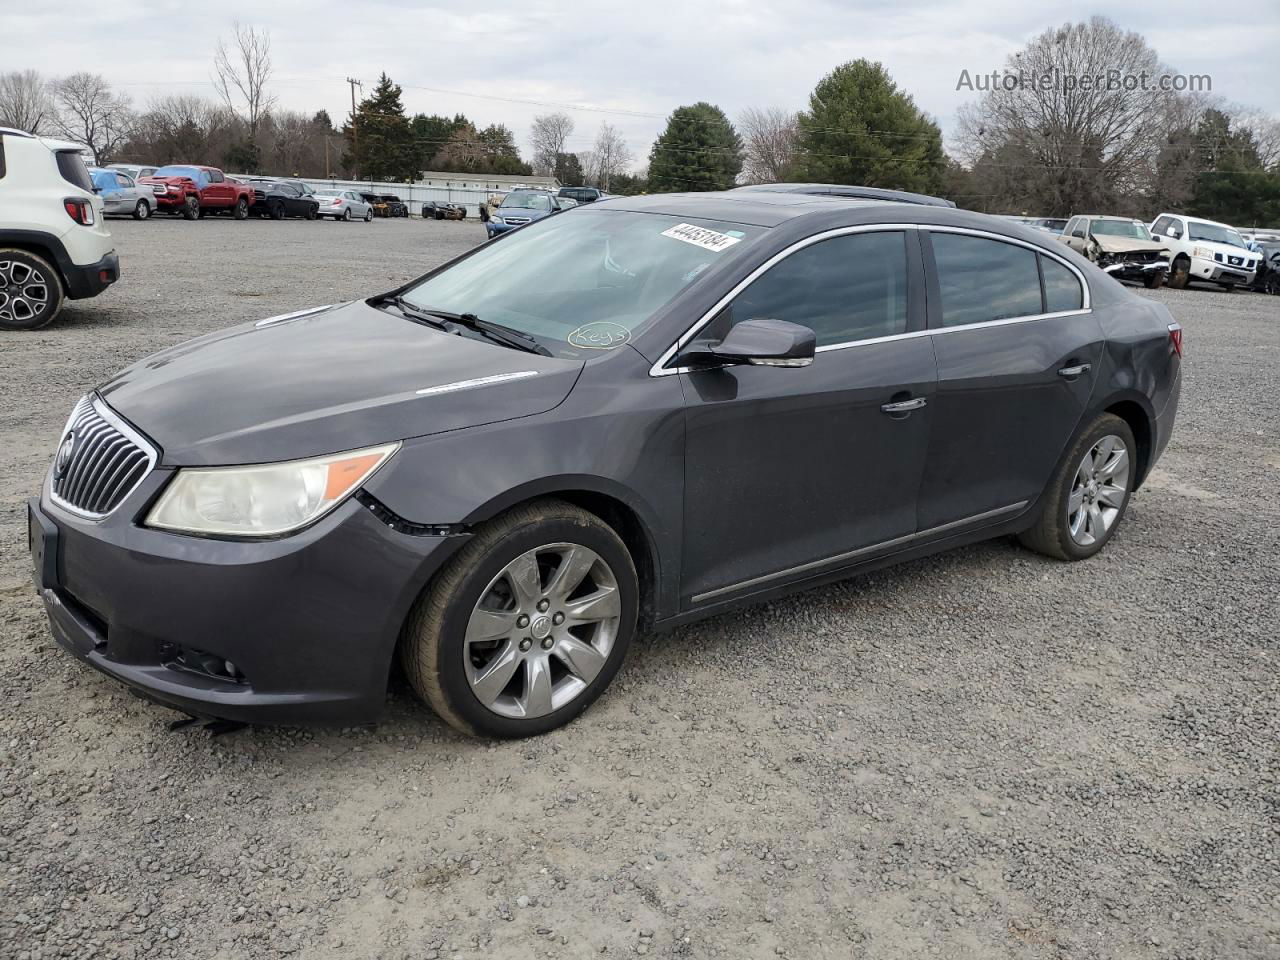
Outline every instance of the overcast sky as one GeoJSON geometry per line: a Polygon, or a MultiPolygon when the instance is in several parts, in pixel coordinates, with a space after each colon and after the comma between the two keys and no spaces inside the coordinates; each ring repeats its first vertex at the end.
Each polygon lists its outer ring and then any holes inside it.
{"type": "Polygon", "coordinates": [[[645,0],[623,4],[559,4],[534,0],[441,7],[401,0],[354,4],[320,0],[273,4],[224,0],[201,7],[182,0],[101,4],[48,0],[36,3],[6,0],[0,37],[0,70],[34,68],[52,76],[82,69],[101,73],[141,105],[158,93],[214,94],[209,79],[216,36],[229,33],[234,19],[271,30],[276,73],[273,87],[281,106],[311,112],[323,107],[339,122],[351,106],[347,75],[364,81],[366,93],[384,70],[403,87],[406,112],[464,113],[480,125],[501,122],[512,128],[525,152],[529,122],[536,113],[562,108],[577,122],[570,150],[587,150],[602,119],[619,127],[640,162],[672,108],[702,99],[718,104],[733,118],[747,105],[802,109],[816,80],[840,62],[860,57],[882,60],[896,81],[949,132],[957,106],[977,95],[955,89],[961,70],[987,74],[1044,29],[1099,13],[1144,34],[1164,62],[1179,72],[1211,75],[1214,94],[1280,115],[1280,87],[1273,70],[1280,47],[1280,2],[1269,0],[1233,7],[1222,17],[1203,1],[1146,3],[905,0],[836,3],[811,0],[645,0]]]}

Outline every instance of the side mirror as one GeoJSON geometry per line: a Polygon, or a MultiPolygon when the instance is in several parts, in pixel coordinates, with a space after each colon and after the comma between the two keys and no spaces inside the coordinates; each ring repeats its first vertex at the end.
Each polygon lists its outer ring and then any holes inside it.
{"type": "Polygon", "coordinates": [[[803,367],[813,362],[816,346],[816,336],[812,329],[787,321],[765,318],[748,319],[733,326],[723,341],[695,344],[683,359],[707,363],[738,364],[791,367],[803,367]]]}
{"type": "Polygon", "coordinates": [[[1071,235],[1072,237],[1080,239],[1085,239],[1086,235],[1082,229],[1078,229],[1073,231],[1071,235]]]}

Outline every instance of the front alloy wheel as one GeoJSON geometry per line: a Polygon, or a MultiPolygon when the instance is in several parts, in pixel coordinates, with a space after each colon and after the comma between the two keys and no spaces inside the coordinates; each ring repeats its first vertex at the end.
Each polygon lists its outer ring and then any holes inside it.
{"type": "Polygon", "coordinates": [[[562,501],[548,500],[520,506],[481,526],[424,593],[405,626],[400,647],[406,675],[417,693],[451,726],[474,735],[512,738],[541,734],[567,723],[597,698],[618,671],[636,626],[638,580],[630,553],[612,528],[595,515],[562,501]]]}

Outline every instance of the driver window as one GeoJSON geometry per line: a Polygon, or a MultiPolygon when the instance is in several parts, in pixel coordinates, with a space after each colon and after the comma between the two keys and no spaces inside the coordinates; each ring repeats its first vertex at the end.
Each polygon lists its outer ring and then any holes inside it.
{"type": "Polygon", "coordinates": [[[813,329],[819,347],[905,333],[907,328],[907,281],[906,236],[900,230],[839,235],[803,248],[780,261],[740,293],[707,333],[722,338],[732,324],[755,318],[771,318],[792,322],[813,329]]]}

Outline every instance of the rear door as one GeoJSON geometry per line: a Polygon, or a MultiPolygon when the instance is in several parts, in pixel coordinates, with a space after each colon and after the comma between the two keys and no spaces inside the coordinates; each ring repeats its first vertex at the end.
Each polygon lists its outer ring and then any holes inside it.
{"type": "Polygon", "coordinates": [[[686,407],[686,496],[682,574],[682,598],[686,608],[746,595],[855,561],[858,553],[915,532],[916,497],[928,445],[937,372],[923,317],[923,266],[914,229],[859,229],[805,242],[746,283],[695,339],[721,339],[737,321],[768,317],[797,323],[814,329],[819,347],[813,364],[800,368],[741,365],[682,373],[686,407]]]}
{"type": "Polygon", "coordinates": [[[952,524],[980,523],[1016,513],[1038,498],[1078,425],[1092,391],[1104,344],[1102,330],[1089,307],[1087,284],[1071,265],[1031,244],[977,231],[932,227],[922,233],[929,276],[929,321],[939,380],[929,452],[920,493],[919,522],[921,531],[952,524]]]}

